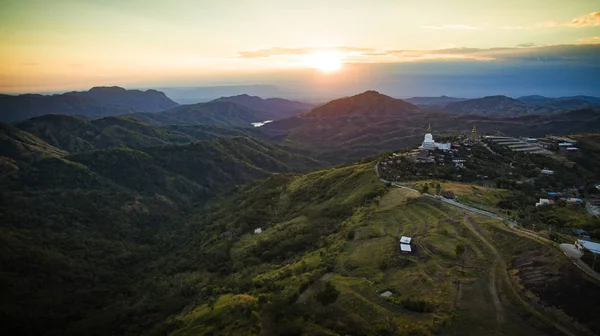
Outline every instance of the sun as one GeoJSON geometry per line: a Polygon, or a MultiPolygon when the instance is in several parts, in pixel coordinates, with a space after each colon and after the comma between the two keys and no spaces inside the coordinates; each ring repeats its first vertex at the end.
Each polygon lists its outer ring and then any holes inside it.
{"type": "Polygon", "coordinates": [[[341,53],[333,51],[323,51],[308,55],[307,62],[310,67],[328,73],[337,71],[341,69],[342,65],[343,58],[341,53]]]}

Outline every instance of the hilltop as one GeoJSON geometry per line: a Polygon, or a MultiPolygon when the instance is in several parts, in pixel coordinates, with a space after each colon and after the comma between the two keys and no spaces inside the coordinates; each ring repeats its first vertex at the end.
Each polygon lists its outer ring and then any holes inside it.
{"type": "Polygon", "coordinates": [[[315,108],[302,114],[300,118],[307,119],[347,118],[400,118],[413,115],[420,113],[420,109],[416,106],[407,102],[384,95],[376,91],[368,91],[351,97],[337,99],[315,108]]]}

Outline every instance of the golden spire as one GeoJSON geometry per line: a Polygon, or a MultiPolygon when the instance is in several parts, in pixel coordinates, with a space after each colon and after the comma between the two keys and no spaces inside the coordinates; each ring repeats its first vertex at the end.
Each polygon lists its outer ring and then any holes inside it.
{"type": "Polygon", "coordinates": [[[429,123],[427,131],[427,133],[431,133],[431,130],[430,123],[429,123]]]}
{"type": "Polygon", "coordinates": [[[476,134],[477,132],[476,131],[476,127],[477,126],[473,125],[472,132],[472,134],[476,134]]]}

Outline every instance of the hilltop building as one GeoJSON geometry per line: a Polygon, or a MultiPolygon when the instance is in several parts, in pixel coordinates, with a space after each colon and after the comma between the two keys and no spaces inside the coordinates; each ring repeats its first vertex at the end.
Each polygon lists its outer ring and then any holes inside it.
{"type": "Polygon", "coordinates": [[[431,133],[431,128],[429,123],[428,127],[427,132],[424,137],[424,140],[421,147],[423,149],[429,150],[433,150],[435,147],[435,142],[431,133]]]}
{"type": "Polygon", "coordinates": [[[477,133],[476,126],[474,124],[470,134],[467,135],[466,138],[465,144],[470,145],[472,145],[477,144],[481,142],[481,136],[477,133]]]}
{"type": "Polygon", "coordinates": [[[451,150],[452,144],[448,142],[440,143],[436,143],[431,132],[431,127],[429,123],[428,127],[427,132],[424,137],[424,139],[421,146],[420,145],[420,149],[427,150],[433,150],[436,148],[441,149],[439,150],[447,151],[451,150]]]}

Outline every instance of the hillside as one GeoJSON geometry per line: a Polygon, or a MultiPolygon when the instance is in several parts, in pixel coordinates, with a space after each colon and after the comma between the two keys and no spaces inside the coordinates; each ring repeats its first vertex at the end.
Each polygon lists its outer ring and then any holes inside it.
{"type": "Polygon", "coordinates": [[[252,96],[245,94],[237,95],[238,96],[222,97],[215,100],[215,102],[222,101],[229,101],[243,106],[250,109],[262,112],[260,115],[266,120],[275,120],[295,116],[312,108],[312,104],[278,98],[271,98],[263,99],[257,96],[252,96]]]}
{"type": "Polygon", "coordinates": [[[215,101],[211,102],[189,105],[184,105],[159,113],[135,113],[130,116],[147,124],[155,126],[166,125],[204,124],[239,127],[250,127],[252,122],[256,122],[263,121],[268,119],[268,115],[264,112],[253,110],[233,102],[227,101],[215,101]]]}
{"type": "Polygon", "coordinates": [[[460,98],[444,96],[438,97],[413,97],[404,100],[415,105],[425,107],[429,107],[433,106],[438,107],[443,107],[451,103],[467,100],[466,98],[460,98]]]}
{"type": "Polygon", "coordinates": [[[504,96],[490,96],[482,98],[473,99],[447,104],[444,109],[447,112],[455,114],[470,114],[494,117],[515,117],[532,114],[539,114],[543,113],[542,109],[533,105],[530,105],[515,99],[504,96]]]}
{"type": "Polygon", "coordinates": [[[38,137],[47,143],[72,153],[76,153],[94,149],[103,149],[121,147],[140,148],[144,147],[166,145],[172,143],[184,143],[202,140],[209,140],[219,137],[248,136],[260,136],[260,133],[252,129],[238,129],[213,125],[188,125],[150,126],[132,117],[124,116],[113,117],[91,120],[85,120],[77,117],[62,115],[45,115],[24,121],[15,125],[19,129],[38,137]]]}
{"type": "Polygon", "coordinates": [[[138,297],[133,282],[152,279],[142,269],[173,247],[173,239],[186,224],[178,220],[193,208],[201,209],[204,203],[233,190],[237,186],[278,173],[310,170],[320,166],[318,162],[273,145],[249,138],[235,137],[177,145],[146,147],[140,149],[116,148],[69,155],[22,131],[8,128],[9,140],[2,139],[2,146],[13,141],[19,145],[19,151],[2,151],[2,162],[14,163],[16,167],[0,177],[0,238],[2,249],[0,278],[2,282],[0,312],[3,316],[2,333],[26,335],[105,334],[104,315],[112,313],[102,310],[113,303],[119,306],[129,297],[138,297]],[[88,317],[99,323],[89,330],[82,321],[88,317]],[[35,160],[23,161],[41,151],[35,160]]]}
{"type": "Polygon", "coordinates": [[[47,114],[53,114],[78,115],[95,118],[100,117],[126,114],[140,111],[155,112],[179,105],[172,101],[161,92],[153,90],[142,91],[136,90],[127,90],[117,87],[106,88],[102,87],[95,87],[88,91],[80,92],[72,92],[48,96],[35,94],[26,94],[14,96],[6,95],[0,96],[0,122],[15,122],[47,114]]]}
{"type": "MultiPolygon", "coordinates": [[[[122,241],[132,233],[131,226],[109,254],[119,256],[117,260],[97,259],[106,247],[81,236],[85,230],[76,231],[86,258],[69,264],[60,253],[42,261],[72,275],[61,282],[46,282],[42,298],[55,294],[59,301],[37,301],[38,307],[27,312],[30,319],[43,312],[45,318],[34,326],[12,318],[16,311],[3,311],[9,318],[4,330],[34,333],[44,327],[44,334],[61,333],[175,335],[211,334],[216,335],[433,334],[486,334],[535,335],[554,334],[561,328],[583,335],[595,334],[600,326],[593,316],[599,313],[597,305],[580,305],[587,299],[596,299],[600,292],[559,250],[505,228],[501,222],[473,215],[410,191],[386,187],[374,172],[373,162],[318,171],[302,175],[280,174],[248,185],[232,195],[173,220],[167,220],[154,231],[142,225],[132,241],[122,241]],[[94,268],[103,279],[117,279],[95,289],[64,296],[60,286],[87,280],[97,286],[104,282],[85,276],[89,262],[99,262],[94,268]],[[400,254],[398,240],[401,235],[412,236],[412,254],[400,254]],[[464,256],[458,256],[454,250],[460,242],[465,246],[464,256]],[[561,301],[551,294],[564,291],[570,299],[561,301]],[[64,307],[69,298],[77,299],[65,310],[43,308],[64,307]],[[387,291],[392,294],[388,297],[380,296],[387,291]]],[[[19,237],[27,236],[24,230],[7,241],[9,247],[30,248],[19,237]]],[[[23,288],[12,285],[13,291],[4,293],[2,307],[16,299],[23,288]]],[[[37,249],[35,254],[21,254],[20,262],[29,266],[33,257],[50,256],[37,249]]],[[[11,269],[17,265],[13,262],[2,263],[11,269]]],[[[63,239],[63,247],[73,242],[63,239]]],[[[14,254],[2,255],[9,261],[14,254]]],[[[30,307],[27,300],[21,307],[30,307]]]]}

